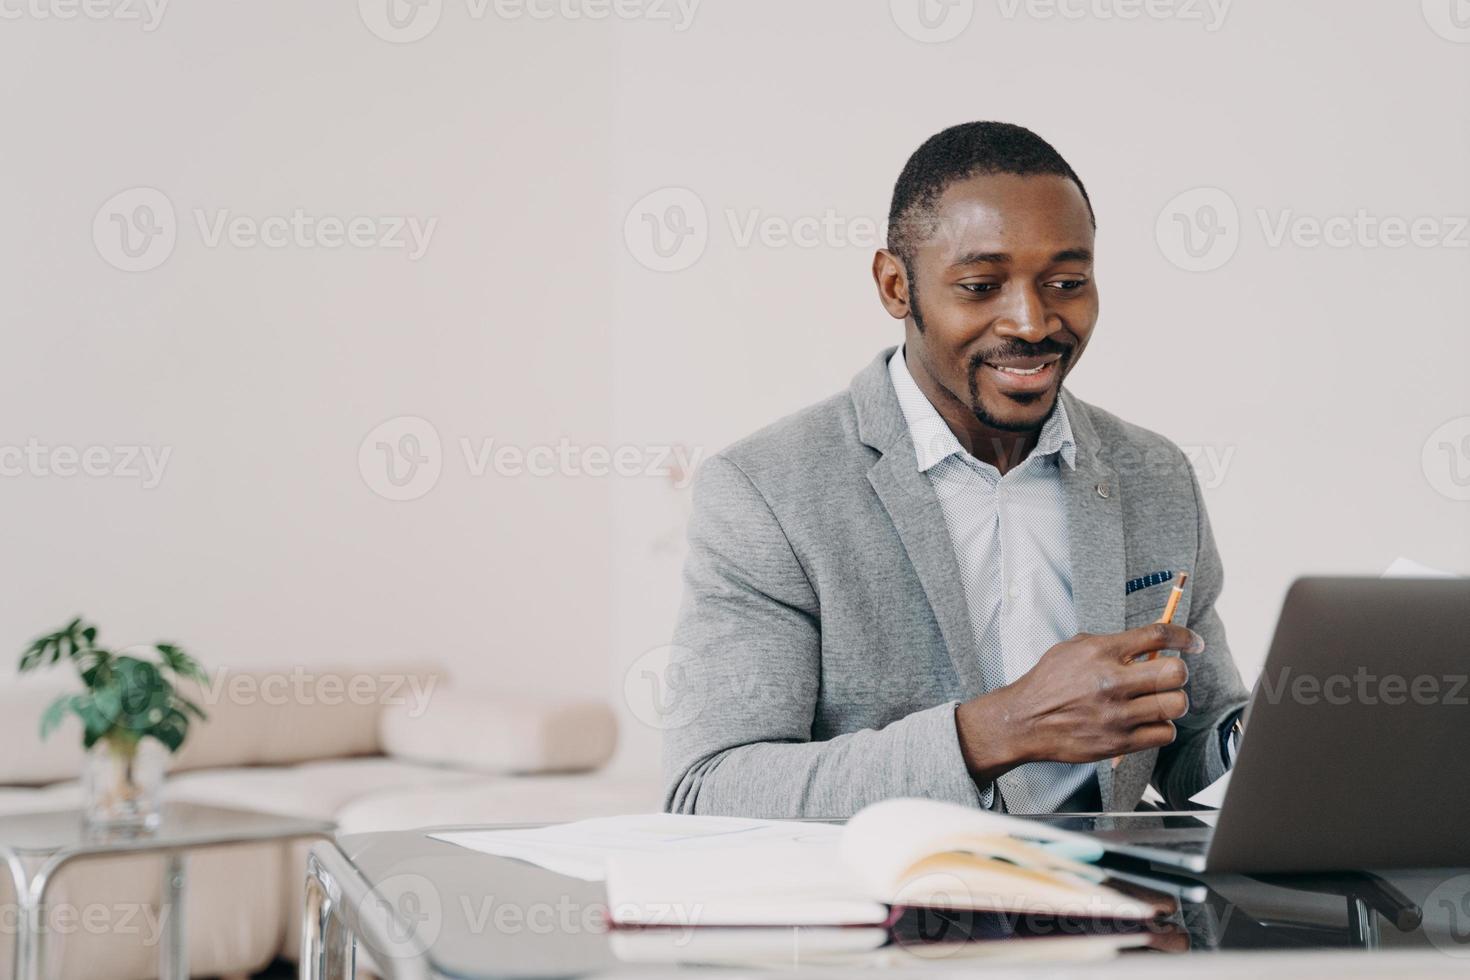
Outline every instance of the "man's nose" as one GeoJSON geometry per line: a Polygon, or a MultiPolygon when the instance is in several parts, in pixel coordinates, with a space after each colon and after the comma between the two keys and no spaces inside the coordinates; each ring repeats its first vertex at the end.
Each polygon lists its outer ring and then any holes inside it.
{"type": "Polygon", "coordinates": [[[1006,336],[1012,336],[1030,343],[1039,342],[1055,332],[1055,326],[1049,324],[1047,311],[1038,292],[1033,288],[1018,288],[1012,292],[1007,305],[995,326],[996,332],[1006,336]]]}

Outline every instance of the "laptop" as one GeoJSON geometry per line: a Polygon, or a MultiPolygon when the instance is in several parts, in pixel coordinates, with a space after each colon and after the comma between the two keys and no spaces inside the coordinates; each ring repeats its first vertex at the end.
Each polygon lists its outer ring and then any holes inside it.
{"type": "Polygon", "coordinates": [[[1314,577],[1297,579],[1286,596],[1265,666],[1250,703],[1243,740],[1219,813],[1123,817],[1095,834],[1109,850],[1163,866],[1191,871],[1257,873],[1470,866],[1470,838],[1465,822],[1470,810],[1470,579],[1383,579],[1314,577]]]}

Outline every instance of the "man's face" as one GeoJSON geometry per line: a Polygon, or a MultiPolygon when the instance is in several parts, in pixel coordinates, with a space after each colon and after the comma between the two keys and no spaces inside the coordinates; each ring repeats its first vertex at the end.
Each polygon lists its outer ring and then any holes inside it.
{"type": "Polygon", "coordinates": [[[1079,359],[1098,318],[1099,300],[1093,277],[1094,232],[1090,211],[1077,185],[1061,176],[976,176],[950,185],[936,204],[937,228],[915,250],[909,272],[906,342],[911,370],[915,363],[941,391],[938,395],[964,405],[982,424],[1001,431],[1024,432],[1038,430],[1053,409],[1063,379],[1079,359]]]}

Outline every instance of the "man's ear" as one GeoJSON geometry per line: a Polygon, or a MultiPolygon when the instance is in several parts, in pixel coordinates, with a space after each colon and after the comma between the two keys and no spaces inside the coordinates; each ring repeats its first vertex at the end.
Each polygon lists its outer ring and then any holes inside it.
{"type": "Polygon", "coordinates": [[[910,288],[905,264],[900,257],[887,249],[879,249],[874,256],[872,270],[880,301],[889,314],[896,319],[906,319],[910,313],[910,288]]]}

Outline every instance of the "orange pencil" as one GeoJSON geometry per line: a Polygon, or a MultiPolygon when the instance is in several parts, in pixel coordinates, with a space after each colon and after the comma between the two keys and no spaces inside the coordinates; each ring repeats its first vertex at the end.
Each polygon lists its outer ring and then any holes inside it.
{"type": "MultiPolygon", "coordinates": [[[[1165,609],[1156,623],[1171,623],[1183,593],[1184,588],[1190,573],[1181,571],[1177,575],[1177,582],[1173,587],[1167,600],[1165,609]]],[[[1151,651],[1143,656],[1142,660],[1151,661],[1157,657],[1157,651],[1151,651]]],[[[1111,767],[1116,768],[1121,761],[1121,757],[1113,757],[1111,767]]]]}

